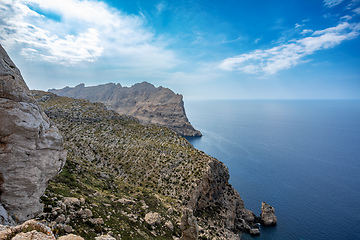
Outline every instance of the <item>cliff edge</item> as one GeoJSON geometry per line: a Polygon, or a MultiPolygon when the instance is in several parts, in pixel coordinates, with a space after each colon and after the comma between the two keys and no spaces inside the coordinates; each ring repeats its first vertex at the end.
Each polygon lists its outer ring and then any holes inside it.
{"type": "Polygon", "coordinates": [[[42,212],[42,206],[39,201],[47,186],[48,181],[60,171],[66,160],[66,152],[64,149],[62,136],[58,130],[49,120],[33,97],[21,75],[20,71],[11,60],[0,44],[0,202],[10,214],[19,221],[23,221],[31,218],[37,213],[42,212]]]}
{"type": "Polygon", "coordinates": [[[183,136],[201,136],[200,132],[194,129],[186,116],[184,107],[183,96],[179,94],[176,94],[168,88],[160,87],[156,88],[153,84],[144,82],[133,85],[131,88],[123,87],[119,84],[110,83],[102,85],[87,87],[83,84],[78,85],[73,88],[67,87],[58,90],[54,89],[48,91],[59,95],[79,99],[87,99],[93,102],[103,102],[108,109],[113,110],[120,114],[128,115],[137,118],[143,124],[155,124],[167,127],[183,136]]]}

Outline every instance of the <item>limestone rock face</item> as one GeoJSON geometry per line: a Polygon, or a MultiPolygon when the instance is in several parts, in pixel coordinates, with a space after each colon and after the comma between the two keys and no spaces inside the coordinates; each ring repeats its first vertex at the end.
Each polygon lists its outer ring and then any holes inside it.
{"type": "Polygon", "coordinates": [[[63,140],[61,135],[57,128],[51,123],[31,94],[19,71],[9,57],[0,44],[0,201],[10,215],[15,216],[20,222],[31,218],[37,213],[42,212],[42,207],[38,200],[46,189],[48,180],[55,176],[61,169],[65,162],[66,158],[66,152],[63,146],[63,140]]]}
{"type": "Polygon", "coordinates": [[[198,238],[198,234],[199,228],[196,219],[193,215],[193,211],[191,209],[187,208],[186,207],[183,211],[181,219],[180,228],[182,232],[182,236],[181,236],[180,240],[197,240],[198,238]]]}
{"type": "Polygon", "coordinates": [[[275,209],[271,206],[267,204],[264,202],[262,202],[262,204],[261,211],[262,209],[261,218],[261,223],[267,226],[269,226],[276,225],[277,221],[277,218],[274,213],[275,213],[275,209]]]}
{"type": "Polygon", "coordinates": [[[250,223],[255,221],[255,214],[245,208],[244,203],[239,194],[228,182],[229,176],[228,168],[221,162],[215,159],[213,159],[209,164],[206,172],[203,176],[201,181],[191,194],[191,198],[187,206],[195,211],[200,211],[212,205],[216,205],[221,206],[223,210],[217,214],[223,219],[225,228],[235,232],[246,231],[250,231],[250,223]]]}
{"type": "Polygon", "coordinates": [[[193,128],[186,116],[184,107],[183,96],[175,93],[169,89],[161,87],[157,88],[151,84],[146,82],[142,82],[131,87],[123,87],[119,84],[110,83],[103,85],[89,87],[85,87],[84,83],[72,88],[67,87],[59,90],[54,89],[48,90],[51,92],[61,96],[70,97],[80,99],[87,99],[93,102],[101,102],[105,104],[108,109],[113,110],[120,114],[129,115],[138,119],[143,124],[156,124],[167,127],[184,136],[201,136],[201,133],[193,128]]]}

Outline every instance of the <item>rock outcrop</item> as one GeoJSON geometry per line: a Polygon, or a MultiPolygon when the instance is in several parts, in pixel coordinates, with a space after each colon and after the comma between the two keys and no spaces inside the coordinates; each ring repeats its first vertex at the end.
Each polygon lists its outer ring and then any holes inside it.
{"type": "Polygon", "coordinates": [[[39,198],[44,192],[47,186],[48,181],[60,171],[65,162],[66,156],[66,152],[63,145],[63,138],[58,130],[49,120],[33,97],[19,71],[0,44],[0,202],[10,214],[20,221],[28,220],[37,213],[42,212],[42,206],[39,202],[39,198]]]}
{"type": "Polygon", "coordinates": [[[222,223],[223,227],[237,233],[241,231],[250,232],[251,229],[250,224],[256,221],[256,215],[251,211],[245,208],[244,203],[239,194],[228,181],[230,176],[227,167],[221,162],[216,159],[212,159],[208,164],[206,171],[198,185],[190,194],[191,198],[188,204],[188,207],[194,210],[196,216],[200,215],[204,213],[215,215],[222,223]]]}
{"type": "Polygon", "coordinates": [[[271,206],[264,202],[262,202],[262,206],[261,208],[262,212],[260,218],[261,216],[261,223],[266,226],[272,226],[277,224],[277,218],[274,213],[275,213],[275,209],[271,206]]]}
{"type": "Polygon", "coordinates": [[[193,211],[191,209],[187,208],[186,207],[183,211],[181,219],[180,228],[182,231],[182,235],[180,239],[181,240],[196,240],[198,239],[198,235],[199,227],[197,223],[196,219],[193,215],[193,211]]]}
{"type": "Polygon", "coordinates": [[[59,90],[53,89],[49,90],[49,91],[58,95],[80,99],[87,99],[93,102],[101,102],[105,104],[108,109],[113,110],[120,114],[128,115],[137,118],[143,124],[156,124],[167,127],[183,136],[201,136],[201,133],[193,128],[186,116],[184,107],[183,96],[179,94],[176,94],[168,88],[159,87],[157,88],[151,84],[146,82],[142,82],[131,87],[123,87],[119,84],[110,83],[103,85],[87,87],[83,84],[77,85],[76,87],[72,88],[67,87],[59,90]]]}

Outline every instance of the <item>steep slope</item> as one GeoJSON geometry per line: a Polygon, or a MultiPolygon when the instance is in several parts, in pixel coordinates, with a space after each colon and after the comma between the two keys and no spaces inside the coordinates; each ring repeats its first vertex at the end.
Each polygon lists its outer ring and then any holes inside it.
{"type": "Polygon", "coordinates": [[[23,221],[32,217],[37,213],[42,212],[42,206],[39,201],[39,199],[46,189],[48,180],[55,176],[61,169],[64,164],[66,157],[66,152],[64,149],[62,136],[58,130],[49,120],[31,94],[18,69],[11,60],[0,44],[0,202],[10,214],[20,221],[23,221]]]}
{"type": "Polygon", "coordinates": [[[188,120],[185,113],[184,104],[182,95],[176,94],[169,89],[161,87],[156,88],[153,85],[146,82],[142,82],[131,87],[123,87],[119,84],[110,83],[103,85],[89,87],[85,87],[84,83],[72,88],[67,87],[59,90],[53,89],[49,90],[49,91],[58,95],[80,99],[87,99],[93,102],[103,102],[108,109],[113,110],[120,114],[124,114],[138,118],[142,124],[155,124],[168,127],[183,136],[201,136],[200,132],[194,129],[188,120]]]}
{"type": "MultiPolygon", "coordinates": [[[[46,195],[42,198],[45,205],[46,212],[39,217],[49,222],[58,219],[58,223],[52,225],[53,229],[62,229],[63,224],[70,225],[74,233],[89,239],[95,236],[110,231],[116,236],[121,235],[121,239],[170,239],[188,234],[197,234],[204,239],[238,239],[237,233],[241,231],[250,231],[251,222],[255,219],[253,213],[244,208],[244,203],[235,189],[228,183],[229,175],[228,170],[224,164],[200,151],[193,148],[187,140],[166,128],[152,124],[142,125],[136,119],[121,115],[106,109],[103,104],[57,96],[51,93],[37,91],[33,93],[46,113],[65,135],[65,143],[68,154],[67,162],[62,173],[50,183],[46,195]],[[81,204],[77,204],[72,210],[67,207],[62,207],[66,202],[67,197],[75,197],[83,200],[81,204]],[[87,208],[94,214],[90,219],[81,217],[87,208]]],[[[62,234],[64,230],[59,230],[57,234],[62,234]]]]}

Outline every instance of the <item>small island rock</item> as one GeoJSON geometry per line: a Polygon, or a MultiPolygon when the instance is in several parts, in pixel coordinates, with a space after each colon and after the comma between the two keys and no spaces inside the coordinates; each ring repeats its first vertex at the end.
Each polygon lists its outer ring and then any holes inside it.
{"type": "Polygon", "coordinates": [[[277,224],[277,218],[274,213],[275,213],[275,209],[271,206],[267,204],[264,202],[262,202],[262,204],[261,211],[262,209],[261,218],[261,223],[266,226],[272,226],[277,224]]]}

